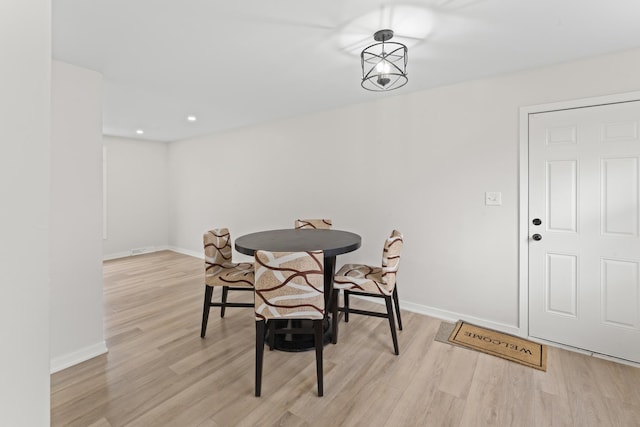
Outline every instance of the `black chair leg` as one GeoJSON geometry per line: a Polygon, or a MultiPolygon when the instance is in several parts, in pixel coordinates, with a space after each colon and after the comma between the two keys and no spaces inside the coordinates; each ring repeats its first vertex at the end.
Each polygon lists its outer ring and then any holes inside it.
{"type": "Polygon", "coordinates": [[[269,348],[271,352],[274,349],[275,341],[275,333],[276,329],[275,327],[276,321],[272,319],[272,320],[268,321],[267,324],[269,332],[269,348]]]}
{"type": "Polygon", "coordinates": [[[262,371],[263,363],[264,347],[265,325],[265,320],[256,321],[256,345],[255,368],[255,396],[259,397],[261,394],[261,387],[262,371]]]}
{"type": "Polygon", "coordinates": [[[343,291],[344,293],[344,316],[345,322],[346,324],[349,320],[349,291],[345,290],[343,291]]]}
{"type": "Polygon", "coordinates": [[[228,294],[228,288],[227,286],[223,286],[222,293],[221,316],[221,318],[223,318],[225,314],[226,305],[228,294]]]}
{"type": "Polygon", "coordinates": [[[339,290],[335,289],[333,290],[332,301],[332,344],[337,344],[338,336],[338,323],[339,319],[338,314],[338,310],[339,290]]]}
{"type": "Polygon", "coordinates": [[[211,300],[213,292],[213,287],[207,286],[205,284],[205,293],[204,300],[203,313],[201,329],[201,338],[205,337],[208,320],[211,300]]]}
{"type": "Polygon", "coordinates": [[[396,315],[397,317],[399,331],[403,329],[402,324],[400,310],[399,304],[399,300],[397,288],[397,283],[395,288],[394,286],[394,290],[392,294],[395,306],[396,315]]]}
{"type": "Polygon", "coordinates": [[[317,380],[318,396],[323,396],[323,332],[323,320],[314,320],[313,322],[315,331],[314,337],[316,353],[317,380]]]}
{"type": "Polygon", "coordinates": [[[387,315],[391,331],[393,342],[395,353],[397,355],[399,355],[399,352],[397,338],[395,323],[393,309],[392,297],[384,295],[387,311],[387,315]]]}

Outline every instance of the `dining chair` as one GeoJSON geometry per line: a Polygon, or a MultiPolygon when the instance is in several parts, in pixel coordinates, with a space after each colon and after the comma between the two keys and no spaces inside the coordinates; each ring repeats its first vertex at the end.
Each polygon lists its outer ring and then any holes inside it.
{"type": "Polygon", "coordinates": [[[332,223],[331,219],[296,219],[294,225],[294,229],[332,229],[332,223]]]}
{"type": "MultiPolygon", "coordinates": [[[[361,264],[346,264],[340,268],[334,277],[334,319],[337,319],[337,311],[343,312],[345,323],[349,321],[349,313],[387,318],[390,326],[395,354],[399,356],[399,351],[393,309],[394,303],[399,329],[402,330],[402,324],[399,304],[396,278],[403,244],[403,235],[398,231],[394,229],[389,238],[387,238],[384,244],[381,267],[361,264]],[[351,308],[349,298],[351,294],[361,296],[384,298],[386,307],[386,313],[351,308]],[[344,293],[344,299],[342,308],[337,306],[338,301],[337,294],[342,289],[344,293]]],[[[334,342],[338,340],[336,336],[334,342]]]]}
{"type": "Polygon", "coordinates": [[[262,371],[265,340],[265,327],[267,320],[269,325],[268,335],[270,348],[273,349],[276,334],[313,334],[316,354],[317,395],[323,397],[323,321],[325,312],[324,297],[324,264],[323,251],[299,252],[273,252],[258,250],[255,254],[255,300],[256,340],[255,384],[255,396],[261,396],[262,371]],[[283,328],[275,327],[278,319],[292,320],[311,319],[312,327],[304,326],[304,322],[288,322],[288,326],[283,328]],[[303,326],[297,327],[298,323],[303,326]]]}
{"type": "Polygon", "coordinates": [[[201,331],[201,338],[205,337],[210,307],[221,307],[221,318],[224,318],[226,307],[253,307],[253,303],[231,302],[227,301],[229,291],[254,291],[254,271],[252,262],[232,263],[232,251],[230,231],[226,228],[217,228],[205,232],[203,236],[205,259],[205,292],[201,331]],[[214,287],[222,287],[222,293],[221,302],[212,302],[214,287]]]}

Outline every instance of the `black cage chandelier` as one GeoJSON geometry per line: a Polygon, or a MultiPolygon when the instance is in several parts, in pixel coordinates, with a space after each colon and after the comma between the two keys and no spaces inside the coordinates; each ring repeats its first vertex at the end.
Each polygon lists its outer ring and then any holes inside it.
{"type": "Polygon", "coordinates": [[[364,49],[361,54],[362,74],[362,87],[371,91],[386,91],[400,88],[405,85],[408,81],[406,69],[407,61],[407,47],[403,44],[395,42],[387,42],[393,37],[394,33],[391,29],[378,30],[374,35],[374,39],[378,42],[364,49]]]}

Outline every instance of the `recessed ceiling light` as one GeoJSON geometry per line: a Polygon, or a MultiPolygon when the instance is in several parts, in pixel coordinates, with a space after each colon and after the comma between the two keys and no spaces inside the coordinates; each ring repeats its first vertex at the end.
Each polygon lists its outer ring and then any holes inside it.
{"type": "Polygon", "coordinates": [[[193,122],[197,121],[197,117],[193,115],[189,115],[188,117],[187,115],[187,119],[189,122],[193,122]]]}
{"type": "Polygon", "coordinates": [[[142,129],[138,129],[137,131],[136,129],[136,134],[140,135],[144,134],[144,131],[142,129]]]}

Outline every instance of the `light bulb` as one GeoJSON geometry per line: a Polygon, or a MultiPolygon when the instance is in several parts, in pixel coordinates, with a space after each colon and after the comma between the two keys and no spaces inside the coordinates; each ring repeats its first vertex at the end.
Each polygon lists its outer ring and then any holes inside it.
{"type": "Polygon", "coordinates": [[[383,87],[387,85],[391,80],[388,74],[390,73],[391,69],[390,64],[385,60],[381,60],[376,66],[376,70],[378,74],[377,79],[378,84],[383,87]]]}
{"type": "Polygon", "coordinates": [[[390,64],[385,60],[381,60],[376,66],[376,70],[378,74],[388,74],[390,71],[390,64]]]}

